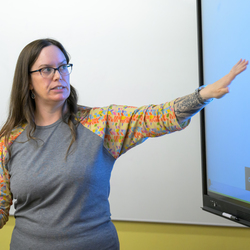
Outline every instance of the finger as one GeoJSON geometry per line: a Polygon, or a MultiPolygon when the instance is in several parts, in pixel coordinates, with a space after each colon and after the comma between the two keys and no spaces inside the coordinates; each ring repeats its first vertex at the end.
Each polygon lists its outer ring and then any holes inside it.
{"type": "Polygon", "coordinates": [[[243,65],[248,65],[249,61],[248,60],[246,61],[245,59],[243,65]]]}
{"type": "Polygon", "coordinates": [[[240,66],[247,65],[248,63],[249,62],[245,60],[247,59],[241,60],[243,59],[240,59],[235,66],[237,67],[240,66]]]}
{"type": "Polygon", "coordinates": [[[242,65],[240,69],[242,70],[240,71],[244,71],[247,67],[247,64],[243,64],[245,65],[242,65]]]}
{"type": "Polygon", "coordinates": [[[249,62],[244,59],[241,63],[239,63],[241,64],[236,67],[238,72],[236,73],[238,74],[245,70],[247,67],[248,63],[249,62]]]}
{"type": "Polygon", "coordinates": [[[241,65],[245,64],[246,60],[245,59],[240,62],[241,65]]]}
{"type": "Polygon", "coordinates": [[[242,62],[242,58],[235,64],[238,65],[242,62]]]}
{"type": "Polygon", "coordinates": [[[237,62],[242,65],[247,65],[249,61],[245,59],[243,61],[241,58],[242,61],[237,62]]]}

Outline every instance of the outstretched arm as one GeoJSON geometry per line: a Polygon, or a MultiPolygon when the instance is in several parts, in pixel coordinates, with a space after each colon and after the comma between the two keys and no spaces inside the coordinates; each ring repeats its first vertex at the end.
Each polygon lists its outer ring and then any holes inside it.
{"type": "Polygon", "coordinates": [[[236,76],[246,69],[249,62],[241,59],[231,70],[230,72],[219,80],[214,83],[209,85],[201,90],[189,95],[179,98],[175,101],[174,108],[177,119],[179,123],[182,123],[189,119],[207,105],[209,99],[214,98],[218,99],[222,97],[229,92],[229,86],[236,76]]]}

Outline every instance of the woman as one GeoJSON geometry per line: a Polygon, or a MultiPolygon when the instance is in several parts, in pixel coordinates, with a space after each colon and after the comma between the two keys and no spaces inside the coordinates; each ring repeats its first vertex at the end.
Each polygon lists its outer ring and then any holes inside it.
{"type": "Polygon", "coordinates": [[[6,223],[12,198],[16,199],[15,206],[16,225],[13,231],[11,243],[11,249],[54,249],[99,249],[119,250],[119,243],[116,231],[110,219],[110,212],[108,199],[110,174],[115,160],[129,149],[144,141],[148,137],[154,137],[183,129],[189,124],[190,118],[214,98],[220,98],[228,92],[228,86],[237,75],[247,68],[248,61],[240,60],[232,69],[229,74],[218,81],[206,87],[200,88],[194,93],[189,95],[161,105],[153,105],[137,108],[126,106],[112,106],[101,108],[89,108],[78,106],[76,91],[70,84],[69,77],[72,67],[69,63],[69,56],[61,44],[53,39],[40,39],[32,42],[25,47],[18,58],[14,77],[8,118],[0,133],[1,138],[0,143],[0,228],[6,223]]]}

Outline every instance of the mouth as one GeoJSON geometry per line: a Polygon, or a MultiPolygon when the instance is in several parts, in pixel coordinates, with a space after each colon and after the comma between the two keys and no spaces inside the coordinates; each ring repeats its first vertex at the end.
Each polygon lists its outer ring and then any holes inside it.
{"type": "Polygon", "coordinates": [[[62,86],[57,86],[51,89],[54,90],[60,90],[66,88],[62,86]]]}

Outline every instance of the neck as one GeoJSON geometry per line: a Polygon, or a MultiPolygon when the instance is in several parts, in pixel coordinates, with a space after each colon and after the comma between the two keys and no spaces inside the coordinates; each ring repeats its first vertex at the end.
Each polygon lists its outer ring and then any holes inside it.
{"type": "MultiPolygon", "coordinates": [[[[63,110],[64,103],[63,103],[56,106],[42,106],[36,105],[35,116],[35,121],[36,125],[40,126],[44,126],[51,125],[62,117],[62,108],[63,110]]],[[[64,114],[67,110],[67,106],[65,105],[63,112],[64,114]]]]}

